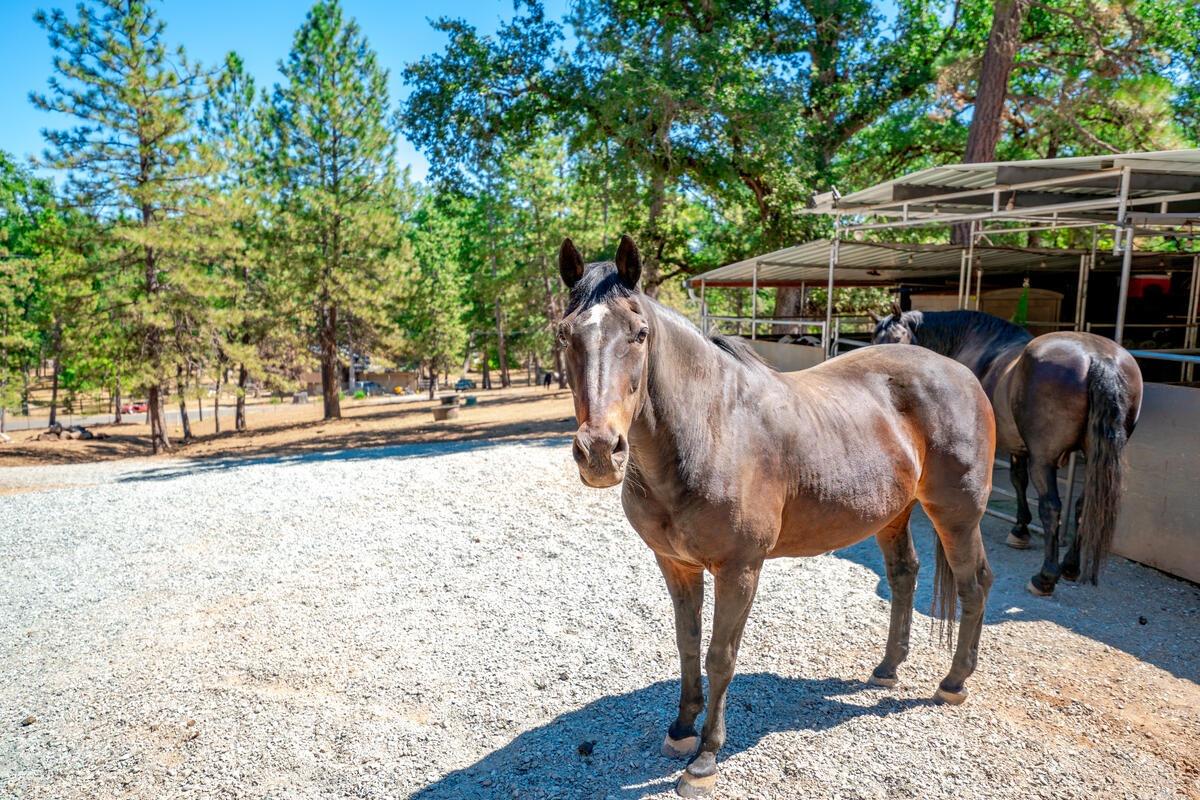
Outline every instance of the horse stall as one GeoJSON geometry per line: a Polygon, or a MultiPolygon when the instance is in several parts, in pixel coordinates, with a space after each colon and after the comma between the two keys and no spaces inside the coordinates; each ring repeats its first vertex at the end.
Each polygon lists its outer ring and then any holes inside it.
{"type": "MultiPolygon", "coordinates": [[[[798,320],[821,337],[818,346],[800,347],[777,333],[782,321],[760,315],[756,296],[751,318],[709,315],[708,291],[724,288],[832,287],[884,285],[895,290],[904,308],[929,311],[974,308],[1009,320],[1021,305],[1026,328],[1035,335],[1058,330],[1088,331],[1118,339],[1137,359],[1145,382],[1140,421],[1125,450],[1124,496],[1113,544],[1114,553],[1192,581],[1200,581],[1200,497],[1192,488],[1200,467],[1200,393],[1195,379],[1200,301],[1200,255],[1192,251],[1196,198],[1200,198],[1200,150],[1175,153],[1160,161],[1157,154],[1142,154],[1127,161],[1068,159],[1070,169],[1035,170],[1023,164],[962,165],[928,170],[844,197],[832,193],[817,198],[815,211],[836,217],[835,236],[748,259],[693,277],[687,285],[700,302],[700,324],[706,332],[740,333],[766,361],[782,371],[801,369],[868,342],[871,337],[847,332],[858,320],[836,314],[830,301],[823,316],[798,320]],[[882,230],[952,223],[969,226],[968,242],[962,246],[859,241],[882,230]],[[1071,249],[997,245],[996,241],[1042,231],[1054,235],[1079,227],[1086,246],[1071,249]],[[1073,217],[1060,210],[1021,210],[1028,185],[1018,185],[1017,177],[1038,178],[1036,202],[1047,203],[1064,184],[1074,188],[1060,195],[1073,217]],[[1116,233],[1106,242],[1106,227],[1115,228],[1116,233]],[[1146,249],[1134,249],[1139,238],[1146,249]]],[[[991,515],[1015,522],[1006,459],[997,459],[991,515]]],[[[1079,493],[1084,471],[1081,453],[1058,475],[1065,511],[1079,493]]],[[[1075,514],[1063,513],[1062,537],[1070,537],[1075,514]]]]}

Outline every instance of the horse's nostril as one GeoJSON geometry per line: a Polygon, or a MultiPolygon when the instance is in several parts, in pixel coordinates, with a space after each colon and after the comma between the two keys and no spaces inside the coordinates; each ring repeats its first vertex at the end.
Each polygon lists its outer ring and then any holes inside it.
{"type": "Polygon", "coordinates": [[[583,464],[587,462],[589,457],[587,447],[586,449],[577,436],[574,440],[572,450],[574,459],[579,463],[583,464]]]}
{"type": "Polygon", "coordinates": [[[628,447],[626,437],[619,434],[612,450],[612,456],[615,462],[623,462],[626,458],[628,454],[628,447]]]}

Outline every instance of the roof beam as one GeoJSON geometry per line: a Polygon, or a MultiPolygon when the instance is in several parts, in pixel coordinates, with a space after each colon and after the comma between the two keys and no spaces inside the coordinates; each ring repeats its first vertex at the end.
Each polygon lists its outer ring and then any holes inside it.
{"type": "MultiPolygon", "coordinates": [[[[1000,208],[1023,207],[1035,207],[1056,204],[1068,196],[1061,193],[1026,191],[1017,191],[1000,188],[1000,208]]],[[[957,190],[953,187],[929,185],[895,184],[893,188],[893,201],[909,201],[941,195],[957,190]]],[[[975,195],[964,196],[960,195],[943,205],[984,206],[992,206],[994,190],[987,190],[975,195]]],[[[1104,195],[1072,194],[1068,197],[1081,200],[1104,199],[1104,195]]]]}
{"type": "MultiPolygon", "coordinates": [[[[1133,169],[1130,176],[1130,191],[1191,192],[1200,191],[1200,175],[1171,174],[1133,169]]],[[[1079,170],[1044,167],[1028,167],[1005,165],[997,168],[996,185],[1007,185],[1048,181],[1080,174],[1079,170]]],[[[1096,173],[1094,177],[1075,182],[1074,186],[1115,190],[1121,175],[1119,171],[1096,173]]]]}

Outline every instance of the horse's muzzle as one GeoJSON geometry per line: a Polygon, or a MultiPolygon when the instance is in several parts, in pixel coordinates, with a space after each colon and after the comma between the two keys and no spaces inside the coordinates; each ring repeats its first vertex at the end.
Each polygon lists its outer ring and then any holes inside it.
{"type": "Polygon", "coordinates": [[[606,488],[622,482],[628,459],[628,443],[625,436],[610,428],[592,428],[585,424],[577,431],[572,448],[573,455],[580,472],[581,479],[585,484],[594,488],[606,488]]]}

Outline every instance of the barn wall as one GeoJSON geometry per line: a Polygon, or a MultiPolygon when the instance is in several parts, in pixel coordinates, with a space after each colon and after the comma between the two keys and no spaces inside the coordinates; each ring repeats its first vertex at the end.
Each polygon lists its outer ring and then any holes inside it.
{"type": "Polygon", "coordinates": [[[1192,581],[1200,582],[1200,419],[1200,390],[1152,383],[1146,385],[1140,421],[1126,448],[1127,471],[1124,499],[1114,542],[1114,552],[1192,581]]]}
{"type": "Polygon", "coordinates": [[[815,365],[821,362],[821,348],[806,345],[790,344],[782,344],[777,342],[761,340],[747,340],[753,349],[766,361],[781,372],[798,371],[815,365]]]}

